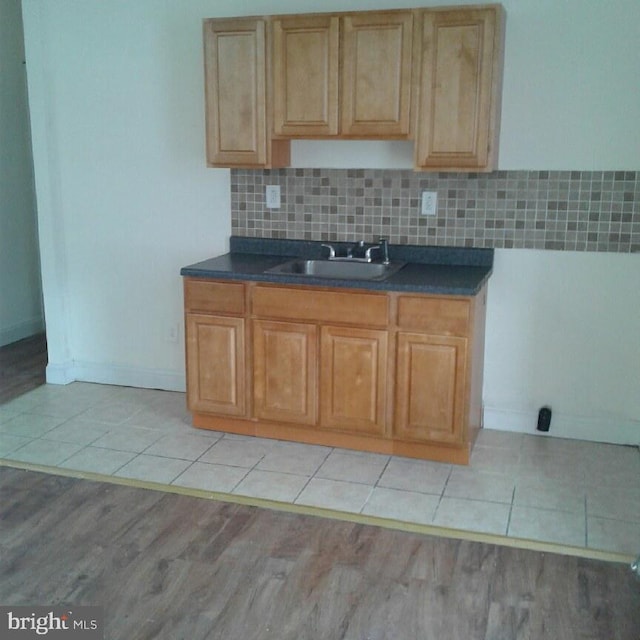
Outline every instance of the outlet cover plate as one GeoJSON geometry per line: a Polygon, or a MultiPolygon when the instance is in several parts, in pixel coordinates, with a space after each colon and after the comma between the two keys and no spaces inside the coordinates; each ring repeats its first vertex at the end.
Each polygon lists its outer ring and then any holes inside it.
{"type": "Polygon", "coordinates": [[[437,212],[437,192],[433,191],[423,191],[422,194],[421,211],[421,215],[426,216],[435,216],[437,212]]]}
{"type": "Polygon", "coordinates": [[[280,189],[280,185],[267,185],[265,188],[265,193],[266,207],[271,209],[275,209],[280,208],[281,204],[280,189]]]}

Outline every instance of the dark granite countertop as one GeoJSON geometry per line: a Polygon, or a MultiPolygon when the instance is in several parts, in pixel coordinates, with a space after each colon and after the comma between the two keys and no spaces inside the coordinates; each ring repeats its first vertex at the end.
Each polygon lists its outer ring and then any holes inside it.
{"type": "MultiPolygon", "coordinates": [[[[406,266],[385,280],[379,281],[350,280],[268,273],[264,271],[293,258],[317,259],[327,254],[321,247],[321,242],[296,240],[264,239],[232,236],[230,240],[230,252],[195,264],[183,267],[180,272],[182,276],[216,279],[247,280],[288,284],[385,291],[398,291],[469,296],[477,294],[490,275],[493,264],[493,249],[488,249],[407,245],[389,245],[389,254],[392,261],[406,261],[406,266]]],[[[330,242],[338,251],[344,250],[353,243],[330,242]]]]}

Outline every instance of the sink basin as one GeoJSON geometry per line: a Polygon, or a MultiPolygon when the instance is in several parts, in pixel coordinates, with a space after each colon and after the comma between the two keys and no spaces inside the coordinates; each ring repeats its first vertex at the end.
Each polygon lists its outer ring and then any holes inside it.
{"type": "Polygon", "coordinates": [[[335,279],[360,280],[384,280],[405,266],[406,262],[391,262],[390,264],[361,262],[348,260],[316,260],[294,259],[266,270],[265,273],[335,279]]]}

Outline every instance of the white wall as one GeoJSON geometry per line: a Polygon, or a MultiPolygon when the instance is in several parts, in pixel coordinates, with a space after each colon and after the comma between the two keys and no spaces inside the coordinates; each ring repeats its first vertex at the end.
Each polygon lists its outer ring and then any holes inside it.
{"type": "MultiPolygon", "coordinates": [[[[50,344],[49,381],[80,379],[182,389],[184,384],[182,344],[166,340],[173,326],[182,322],[180,266],[223,252],[230,232],[229,171],[205,169],[201,37],[202,17],[392,7],[392,0],[303,1],[267,0],[135,0],[23,0],[47,325],[50,344]]],[[[549,402],[554,410],[553,434],[629,442],[640,442],[638,339],[640,332],[640,256],[499,250],[490,286],[485,375],[486,426],[533,431],[538,407],[549,402]]],[[[500,162],[503,169],[640,170],[640,102],[637,95],[640,59],[636,43],[640,12],[638,0],[504,0],[508,16],[500,162]]],[[[411,167],[411,149],[406,143],[300,142],[293,144],[293,166],[411,167]]]]}
{"type": "Polygon", "coordinates": [[[30,148],[29,119],[28,113],[20,0],[0,0],[0,347],[43,330],[44,326],[40,281],[34,186],[30,148]]]}

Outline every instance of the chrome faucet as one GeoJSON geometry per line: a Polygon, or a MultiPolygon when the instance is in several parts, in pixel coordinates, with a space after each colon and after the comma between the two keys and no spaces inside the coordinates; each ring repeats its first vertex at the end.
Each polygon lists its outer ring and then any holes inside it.
{"type": "Polygon", "coordinates": [[[324,243],[320,246],[328,250],[327,260],[357,261],[355,262],[372,262],[373,258],[372,254],[375,250],[380,252],[380,261],[386,265],[390,264],[388,246],[388,240],[385,238],[379,238],[379,244],[366,247],[364,240],[358,241],[346,249],[346,255],[340,256],[336,255],[336,250],[333,245],[324,243]]]}
{"type": "Polygon", "coordinates": [[[390,263],[389,254],[388,239],[381,237],[379,240],[379,246],[382,252],[383,264],[387,265],[390,263]]]}

